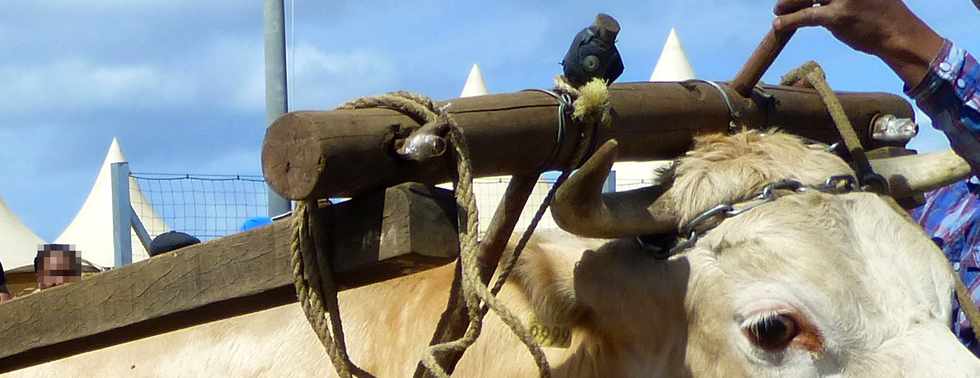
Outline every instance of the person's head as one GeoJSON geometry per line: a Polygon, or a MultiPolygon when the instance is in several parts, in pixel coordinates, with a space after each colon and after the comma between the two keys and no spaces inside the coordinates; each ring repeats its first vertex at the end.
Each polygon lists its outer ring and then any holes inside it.
{"type": "Polygon", "coordinates": [[[159,235],[151,241],[150,248],[148,252],[151,257],[172,251],[192,245],[199,244],[200,240],[186,233],[175,231],[171,231],[159,235]]]}
{"type": "Polygon", "coordinates": [[[80,255],[70,245],[60,244],[48,244],[38,251],[34,261],[34,266],[37,278],[38,288],[44,289],[66,283],[80,280],[82,268],[80,255]]]}
{"type": "Polygon", "coordinates": [[[9,300],[11,297],[8,290],[6,286],[6,279],[2,264],[0,262],[0,303],[9,300]]]}
{"type": "Polygon", "coordinates": [[[979,11],[980,9],[980,0],[973,0],[973,2],[978,9],[979,11]]]}

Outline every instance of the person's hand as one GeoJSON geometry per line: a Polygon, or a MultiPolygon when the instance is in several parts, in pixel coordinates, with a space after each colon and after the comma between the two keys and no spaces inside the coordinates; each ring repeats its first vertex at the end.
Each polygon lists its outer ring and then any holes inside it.
{"type": "Polygon", "coordinates": [[[944,40],[909,10],[902,0],[778,0],[774,10],[777,17],[772,26],[778,31],[794,30],[800,27],[813,26],[821,26],[827,29],[838,39],[857,50],[878,56],[891,66],[908,85],[914,87],[925,75],[931,62],[938,55],[944,40]],[[815,7],[818,3],[823,5],[815,7]]]}

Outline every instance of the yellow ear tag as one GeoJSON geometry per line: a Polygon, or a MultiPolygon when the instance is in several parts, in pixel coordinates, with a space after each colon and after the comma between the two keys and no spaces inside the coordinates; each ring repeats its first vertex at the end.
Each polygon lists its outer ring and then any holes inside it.
{"type": "Polygon", "coordinates": [[[538,320],[532,315],[529,320],[529,331],[532,337],[539,346],[553,348],[569,348],[571,343],[571,328],[562,325],[552,324],[547,324],[538,320]]]}

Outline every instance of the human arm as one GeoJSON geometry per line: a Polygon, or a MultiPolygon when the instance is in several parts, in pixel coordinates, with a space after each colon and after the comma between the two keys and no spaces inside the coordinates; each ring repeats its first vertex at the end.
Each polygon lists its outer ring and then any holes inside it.
{"type": "Polygon", "coordinates": [[[813,7],[813,0],[779,0],[775,8],[776,18],[773,26],[778,30],[791,30],[806,26],[821,26],[826,28],[836,37],[853,48],[879,57],[894,70],[904,82],[907,93],[933,119],[933,126],[946,133],[954,150],[969,162],[975,175],[980,171],[980,76],[980,70],[972,56],[942,38],[911,12],[901,0],[822,0],[823,6],[813,7]]]}
{"type": "Polygon", "coordinates": [[[857,50],[879,57],[894,70],[910,89],[916,87],[928,70],[931,62],[935,59],[943,45],[943,39],[919,18],[900,0],[819,0],[825,6],[813,7],[814,0],[779,0],[774,10],[777,16],[773,26],[777,31],[792,30],[807,26],[821,26],[826,28],[838,39],[857,50]]]}

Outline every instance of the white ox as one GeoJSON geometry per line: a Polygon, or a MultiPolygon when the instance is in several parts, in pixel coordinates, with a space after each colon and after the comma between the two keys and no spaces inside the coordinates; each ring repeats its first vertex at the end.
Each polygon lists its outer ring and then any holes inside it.
{"type": "MultiPolygon", "coordinates": [[[[556,376],[624,377],[677,376],[885,377],[906,376],[980,376],[980,364],[948,330],[954,279],[946,261],[926,235],[874,194],[856,193],[834,195],[813,192],[788,195],[718,224],[686,252],[664,261],[649,256],[630,238],[608,241],[548,231],[537,236],[520,261],[515,276],[501,296],[524,319],[571,329],[569,346],[544,348],[556,376]]],[[[791,178],[813,186],[833,175],[853,173],[840,158],[785,135],[751,132],[729,137],[711,136],[700,138],[693,151],[680,160],[667,187],[601,197],[596,193],[616,151],[614,143],[607,143],[563,191],[553,211],[560,224],[572,231],[605,237],[669,230],[715,204],[748,199],[768,182],[791,178]]],[[[334,371],[297,305],[293,304],[144,339],[13,372],[10,376],[266,376],[331,376],[334,371]]],[[[341,293],[341,307],[350,353],[356,364],[380,377],[410,377],[445,305],[453,274],[452,265],[433,270],[341,293]]],[[[496,317],[490,314],[481,339],[465,354],[455,373],[461,377],[524,377],[538,374],[526,350],[496,317]]],[[[924,189],[919,178],[905,177],[914,189],[924,189]]]]}

